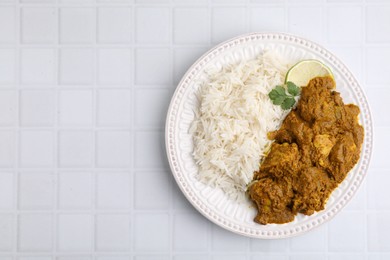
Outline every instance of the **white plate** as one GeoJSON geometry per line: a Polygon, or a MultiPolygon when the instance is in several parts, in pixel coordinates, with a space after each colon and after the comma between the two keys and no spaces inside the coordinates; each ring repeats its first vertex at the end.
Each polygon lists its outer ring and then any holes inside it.
{"type": "Polygon", "coordinates": [[[327,50],[312,42],[292,35],[272,33],[254,33],[235,38],[220,44],[203,55],[187,72],[177,87],[170,104],[166,122],[166,146],[168,158],[172,172],[182,192],[195,208],[207,218],[221,227],[236,233],[251,237],[270,239],[294,236],[308,231],[330,219],[342,209],[354,195],[366,175],[372,151],[372,122],[369,107],[365,96],[356,79],[341,61],[327,50]],[[325,209],[310,216],[298,214],[293,222],[282,224],[275,224],[261,225],[252,221],[256,214],[256,210],[249,201],[242,203],[232,202],[221,190],[208,187],[195,179],[198,169],[191,154],[193,150],[192,136],[188,132],[189,126],[194,117],[193,112],[196,104],[194,92],[199,86],[199,82],[206,78],[204,71],[210,66],[217,66],[245,59],[252,59],[265,49],[275,49],[289,61],[294,62],[304,59],[317,59],[322,61],[331,68],[335,76],[336,90],[340,92],[345,102],[357,104],[361,110],[360,119],[365,131],[365,135],[361,157],[359,162],[335,191],[331,195],[325,209]]]}

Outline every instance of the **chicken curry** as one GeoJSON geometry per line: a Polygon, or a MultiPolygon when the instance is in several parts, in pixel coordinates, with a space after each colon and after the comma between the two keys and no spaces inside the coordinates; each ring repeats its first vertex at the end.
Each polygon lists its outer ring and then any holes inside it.
{"type": "Polygon", "coordinates": [[[359,109],[356,105],[343,103],[340,93],[334,91],[335,83],[331,77],[318,77],[311,80],[307,86],[302,88],[300,99],[296,107],[286,117],[279,130],[269,133],[269,138],[274,140],[269,152],[257,172],[255,172],[253,181],[248,189],[249,197],[256,204],[258,211],[255,221],[261,224],[274,223],[286,223],[292,221],[297,213],[302,213],[306,215],[310,215],[317,211],[323,210],[328,199],[333,190],[344,180],[348,173],[359,160],[361,147],[363,142],[364,130],[358,121],[359,109]]]}

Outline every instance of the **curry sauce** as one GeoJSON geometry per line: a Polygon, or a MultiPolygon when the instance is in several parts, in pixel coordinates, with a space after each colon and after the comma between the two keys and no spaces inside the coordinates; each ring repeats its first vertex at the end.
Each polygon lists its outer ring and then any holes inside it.
{"type": "Polygon", "coordinates": [[[317,211],[323,210],[328,199],[333,190],[344,180],[348,173],[358,161],[364,136],[364,130],[358,121],[359,109],[356,105],[350,104],[345,105],[339,93],[334,91],[335,83],[331,77],[318,77],[311,80],[307,86],[302,88],[300,99],[296,107],[286,117],[279,130],[268,134],[269,138],[274,140],[269,152],[258,170],[254,175],[253,183],[248,189],[249,197],[256,204],[258,211],[255,221],[261,224],[274,223],[286,223],[292,221],[297,213],[302,213],[306,215],[310,215],[317,211]]]}

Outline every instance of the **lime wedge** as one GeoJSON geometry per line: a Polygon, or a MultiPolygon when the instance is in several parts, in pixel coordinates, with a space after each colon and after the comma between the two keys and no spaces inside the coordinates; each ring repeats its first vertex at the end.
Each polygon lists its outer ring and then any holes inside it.
{"type": "Polygon", "coordinates": [[[333,74],[329,67],[328,67],[321,62],[317,60],[309,59],[311,60],[304,60],[299,62],[290,68],[287,73],[285,79],[285,84],[289,81],[293,82],[298,86],[307,86],[311,79],[316,77],[331,76],[333,79],[333,74]]]}

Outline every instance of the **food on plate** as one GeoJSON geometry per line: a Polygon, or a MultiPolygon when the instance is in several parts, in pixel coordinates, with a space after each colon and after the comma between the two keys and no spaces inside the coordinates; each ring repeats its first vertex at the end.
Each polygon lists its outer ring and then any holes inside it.
{"type": "Polygon", "coordinates": [[[248,189],[249,198],[256,204],[258,211],[255,221],[261,224],[276,223],[280,224],[292,221],[297,213],[308,215],[324,209],[326,202],[333,190],[344,180],[348,173],[358,161],[364,136],[364,130],[358,121],[359,109],[356,105],[343,103],[340,93],[334,91],[335,83],[331,76],[313,78],[307,85],[301,89],[301,95],[297,105],[286,117],[278,130],[269,133],[270,139],[274,140],[268,154],[264,159],[254,176],[254,180],[248,189]]]}
{"type": "Polygon", "coordinates": [[[267,132],[276,130],[280,125],[287,112],[280,107],[273,105],[268,95],[274,86],[282,84],[289,66],[276,52],[266,51],[255,59],[234,64],[225,65],[220,68],[209,68],[208,81],[201,85],[197,94],[198,102],[194,120],[189,131],[193,137],[194,150],[193,154],[195,161],[199,168],[197,178],[202,182],[221,189],[233,200],[245,199],[245,193],[248,184],[252,181],[254,172],[258,169],[261,160],[272,141],[267,138],[267,132]]]}
{"type": "Polygon", "coordinates": [[[297,63],[289,69],[288,63],[272,51],[266,51],[255,59],[208,69],[208,80],[201,83],[197,93],[197,104],[194,118],[189,131],[193,138],[194,149],[193,155],[198,168],[197,179],[210,186],[219,188],[234,201],[240,201],[248,197],[256,205],[258,212],[254,222],[262,224],[274,223],[279,224],[293,221],[298,212],[309,216],[317,211],[323,210],[330,195],[337,186],[343,181],[359,159],[364,136],[364,129],[359,123],[358,118],[360,111],[356,105],[343,103],[340,93],[336,92],[333,74],[327,66],[316,60],[305,60],[297,63]]]}

